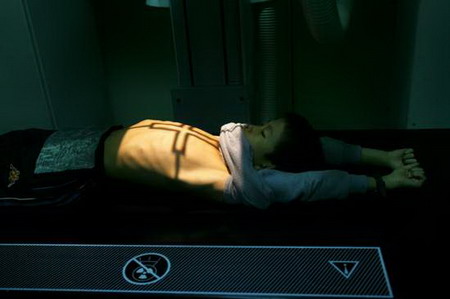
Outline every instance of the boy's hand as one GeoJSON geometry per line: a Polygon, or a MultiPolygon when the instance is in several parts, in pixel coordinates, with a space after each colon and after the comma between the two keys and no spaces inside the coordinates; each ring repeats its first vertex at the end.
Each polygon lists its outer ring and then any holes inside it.
{"type": "Polygon", "coordinates": [[[388,189],[402,188],[407,187],[414,188],[418,188],[422,186],[427,178],[426,178],[423,168],[418,167],[419,163],[415,163],[406,166],[402,166],[396,169],[390,174],[383,177],[384,180],[388,189]]]}
{"type": "Polygon", "coordinates": [[[399,149],[391,151],[388,152],[387,156],[388,161],[387,162],[390,167],[394,170],[402,167],[417,163],[418,164],[417,160],[414,155],[414,150],[411,148],[408,148],[404,149],[399,149]]]}

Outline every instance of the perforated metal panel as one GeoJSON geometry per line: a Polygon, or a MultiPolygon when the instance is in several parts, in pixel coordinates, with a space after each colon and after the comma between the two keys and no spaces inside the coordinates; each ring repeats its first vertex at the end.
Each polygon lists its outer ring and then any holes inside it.
{"type": "Polygon", "coordinates": [[[70,244],[0,244],[0,290],[22,290],[86,292],[104,292],[170,294],[192,294],[218,296],[256,296],[260,298],[267,296],[303,297],[308,296],[359,298],[393,298],[380,247],[295,247],[273,246],[227,246],[167,245],[92,245],[70,244]]]}

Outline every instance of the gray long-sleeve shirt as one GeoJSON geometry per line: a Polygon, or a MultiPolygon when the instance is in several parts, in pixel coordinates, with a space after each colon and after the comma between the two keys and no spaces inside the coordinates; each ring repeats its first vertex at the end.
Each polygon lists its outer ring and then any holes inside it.
{"type": "MultiPolygon", "coordinates": [[[[347,197],[352,193],[366,193],[368,188],[369,181],[367,175],[356,175],[340,170],[327,170],[323,171],[311,171],[300,173],[285,173],[281,177],[272,172],[262,172],[265,181],[271,186],[272,190],[275,194],[274,200],[284,202],[297,198],[303,201],[313,201],[325,199],[342,199],[347,197]]],[[[362,146],[349,144],[339,140],[328,137],[322,137],[321,141],[326,163],[332,166],[339,166],[355,164],[359,163],[361,159],[362,146]]]]}
{"type": "MultiPolygon", "coordinates": [[[[265,209],[273,202],[288,202],[295,199],[303,201],[314,201],[326,199],[342,199],[347,197],[352,193],[366,193],[369,185],[369,178],[365,175],[355,175],[339,170],[312,171],[297,173],[293,173],[283,172],[271,169],[263,169],[258,171],[263,179],[265,186],[261,186],[261,188],[268,190],[270,195],[259,198],[252,198],[256,196],[254,192],[242,192],[245,187],[245,182],[241,182],[237,179],[230,177],[226,184],[224,197],[225,201],[231,204],[237,204],[242,203],[249,206],[254,206],[261,209],[265,209]]],[[[342,141],[328,137],[321,137],[321,141],[324,152],[326,163],[332,166],[339,166],[359,163],[361,158],[362,147],[358,145],[348,144],[342,141]]]]}

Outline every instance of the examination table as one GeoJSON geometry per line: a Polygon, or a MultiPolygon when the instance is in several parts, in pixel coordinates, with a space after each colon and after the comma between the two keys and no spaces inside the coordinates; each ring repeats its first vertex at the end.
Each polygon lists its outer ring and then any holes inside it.
{"type": "MultiPolygon", "coordinates": [[[[214,245],[274,245],[307,246],[378,246],[382,249],[396,298],[412,298],[412,294],[430,295],[437,288],[425,283],[425,277],[430,278],[438,285],[441,280],[435,267],[442,267],[444,250],[437,242],[443,235],[448,236],[449,195],[448,186],[450,159],[450,129],[430,129],[426,130],[365,130],[319,131],[321,136],[327,136],[365,147],[387,150],[414,148],[416,157],[428,177],[422,188],[388,190],[388,197],[384,200],[371,195],[351,195],[347,200],[330,200],[313,203],[292,202],[288,204],[274,204],[267,210],[260,210],[242,205],[233,206],[215,202],[190,194],[148,189],[111,180],[97,183],[68,206],[20,207],[3,207],[0,211],[0,243],[58,243],[101,244],[191,244],[214,245]]],[[[355,174],[388,174],[392,170],[370,166],[352,166],[342,169],[355,174]]],[[[48,297],[61,297],[60,293],[48,293],[48,297]]],[[[92,298],[104,297],[109,298],[106,294],[94,294],[92,298]]],[[[81,294],[66,294],[75,298],[81,294]]],[[[116,294],[114,298],[123,298],[116,294]]]]}

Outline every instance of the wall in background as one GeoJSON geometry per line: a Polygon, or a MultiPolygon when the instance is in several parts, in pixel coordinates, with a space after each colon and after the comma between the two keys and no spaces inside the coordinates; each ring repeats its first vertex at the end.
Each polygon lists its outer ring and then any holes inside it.
{"type": "MultiPolygon", "coordinates": [[[[173,115],[170,90],[178,85],[169,9],[147,8],[145,1],[95,0],[50,0],[28,1],[4,0],[0,12],[0,132],[31,127],[54,128],[60,129],[85,126],[104,126],[116,123],[128,125],[146,118],[173,120],[173,115]]],[[[450,5],[444,0],[429,2],[417,0],[355,0],[354,12],[346,42],[340,45],[321,45],[315,42],[307,29],[298,1],[293,1],[294,71],[294,96],[295,110],[307,117],[317,129],[442,128],[449,127],[450,95],[449,78],[450,60],[449,23],[450,5]]]]}
{"type": "Polygon", "coordinates": [[[17,130],[29,127],[52,127],[52,122],[47,105],[46,97],[42,88],[41,77],[36,60],[35,53],[25,13],[21,1],[11,0],[4,0],[0,12],[0,134],[4,133],[11,130],[17,130]]]}
{"type": "Polygon", "coordinates": [[[167,120],[173,120],[173,110],[171,100],[171,89],[176,88],[178,84],[176,63],[169,9],[161,8],[150,8],[145,5],[145,1],[101,0],[92,0],[92,5],[95,11],[102,50],[104,55],[104,62],[108,84],[109,99],[113,108],[114,122],[125,125],[129,125],[148,118],[167,120]]]}
{"type": "Polygon", "coordinates": [[[420,1],[417,17],[417,25],[414,43],[414,54],[412,58],[410,85],[408,85],[409,101],[407,124],[408,122],[408,128],[450,128],[450,1],[446,0],[425,1],[420,1]]]}
{"type": "Polygon", "coordinates": [[[341,44],[331,44],[323,45],[316,42],[308,30],[299,1],[293,1],[295,14],[301,13],[301,17],[294,19],[294,85],[295,111],[305,116],[315,128],[324,130],[402,128],[404,124],[401,115],[402,102],[396,96],[400,87],[394,80],[394,71],[396,67],[395,55],[397,32],[397,1],[385,0],[355,0],[353,11],[346,40],[341,44]]]}
{"type": "Polygon", "coordinates": [[[0,14],[1,23],[0,37],[1,41],[0,54],[1,114],[2,112],[1,127],[2,132],[33,127],[57,129],[65,129],[81,127],[104,127],[112,124],[112,113],[107,101],[101,55],[98,45],[93,14],[88,0],[73,1],[69,0],[55,0],[23,1],[7,0],[2,2],[2,8],[0,14]]]}
{"type": "MultiPolygon", "coordinates": [[[[294,96],[295,111],[305,115],[316,128],[325,130],[411,128],[412,109],[410,99],[413,81],[413,60],[416,38],[416,23],[419,0],[356,0],[348,34],[345,42],[339,45],[320,45],[313,39],[308,30],[298,1],[293,1],[294,22],[293,26],[294,96]]],[[[116,122],[130,124],[145,118],[173,119],[170,90],[177,86],[175,53],[174,53],[169,10],[145,7],[144,1],[128,1],[126,6],[122,1],[93,0],[103,49],[110,101],[113,109],[116,122]]]]}
{"type": "MultiPolygon", "coordinates": [[[[355,0],[355,5],[346,42],[340,45],[320,45],[313,40],[307,29],[304,19],[299,17],[294,24],[294,34],[298,37],[294,43],[295,74],[294,79],[294,88],[296,111],[305,115],[317,129],[415,129],[450,128],[450,2],[445,0],[432,1],[410,0],[355,0]]],[[[300,10],[297,0],[293,3],[300,10]]]]}
{"type": "Polygon", "coordinates": [[[106,96],[106,87],[100,49],[98,41],[94,16],[88,0],[41,0],[37,1],[27,0],[32,25],[36,40],[39,57],[42,63],[44,76],[57,125],[57,129],[64,129],[91,126],[109,126],[112,121],[112,112],[106,96]]]}
{"type": "MultiPolygon", "coordinates": [[[[404,128],[405,120],[402,102],[397,95],[401,89],[400,83],[395,82],[397,65],[395,56],[398,37],[397,14],[399,2],[390,0],[355,1],[354,14],[346,42],[341,45],[319,45],[312,38],[306,26],[298,1],[293,1],[294,22],[293,26],[294,48],[294,95],[295,111],[305,115],[317,129],[347,129],[404,128]]],[[[175,53],[174,53],[169,9],[146,8],[143,1],[128,1],[126,6],[122,1],[93,0],[98,23],[109,85],[109,94],[116,122],[127,124],[146,118],[173,119],[170,90],[177,86],[175,53]]]]}
{"type": "Polygon", "coordinates": [[[411,127],[408,123],[408,115],[410,111],[409,107],[410,103],[410,95],[413,61],[413,57],[415,49],[416,28],[417,24],[418,6],[421,0],[399,0],[398,5],[396,43],[394,57],[395,57],[393,75],[393,84],[397,87],[394,91],[393,97],[399,104],[399,108],[397,115],[400,126],[403,129],[411,129],[411,127]]]}

